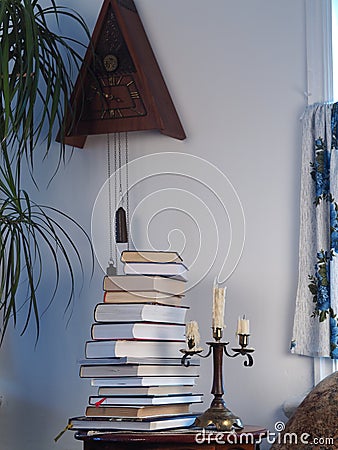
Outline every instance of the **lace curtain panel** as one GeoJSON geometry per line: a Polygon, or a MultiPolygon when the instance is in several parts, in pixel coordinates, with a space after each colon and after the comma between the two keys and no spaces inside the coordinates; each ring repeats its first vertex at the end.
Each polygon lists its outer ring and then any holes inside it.
{"type": "Polygon", "coordinates": [[[317,104],[307,107],[303,117],[302,160],[300,214],[299,274],[291,349],[294,353],[316,357],[325,357],[338,358],[338,328],[337,323],[338,301],[338,161],[338,103],[333,104],[317,104]]]}

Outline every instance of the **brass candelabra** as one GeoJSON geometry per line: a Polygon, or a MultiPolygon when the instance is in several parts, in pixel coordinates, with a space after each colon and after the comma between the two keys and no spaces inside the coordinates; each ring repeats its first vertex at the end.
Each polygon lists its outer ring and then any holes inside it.
{"type": "Polygon", "coordinates": [[[195,348],[195,344],[193,340],[188,340],[187,344],[188,348],[180,350],[184,354],[180,362],[186,367],[190,365],[189,359],[194,355],[198,354],[201,358],[208,358],[212,352],[213,358],[213,382],[211,392],[214,397],[208,409],[202,414],[196,418],[194,425],[203,428],[213,425],[220,431],[230,431],[234,429],[242,429],[243,425],[242,420],[231,412],[226,406],[223,397],[224,393],[223,382],[223,354],[230,358],[234,358],[241,355],[247,358],[244,362],[244,366],[251,367],[254,361],[252,355],[254,349],[248,347],[249,339],[249,334],[238,334],[238,339],[239,347],[231,348],[232,354],[228,350],[229,342],[221,341],[223,333],[222,328],[213,328],[213,334],[214,342],[209,342],[205,343],[210,347],[206,355],[202,355],[203,349],[195,348]]]}

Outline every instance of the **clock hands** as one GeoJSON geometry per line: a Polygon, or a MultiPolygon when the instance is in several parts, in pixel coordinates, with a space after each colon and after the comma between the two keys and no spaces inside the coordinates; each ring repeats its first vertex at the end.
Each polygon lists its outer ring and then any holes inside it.
{"type": "Polygon", "coordinates": [[[102,96],[107,100],[112,101],[121,102],[122,100],[122,99],[118,97],[113,94],[109,94],[101,91],[96,87],[92,86],[92,88],[95,92],[97,95],[102,96]]]}
{"type": "Polygon", "coordinates": [[[101,77],[98,81],[99,82],[90,84],[91,94],[88,98],[89,104],[90,107],[95,109],[95,113],[92,113],[100,119],[125,119],[137,117],[146,116],[147,112],[143,103],[135,82],[130,75],[122,76],[101,77]]]}
{"type": "Polygon", "coordinates": [[[114,100],[118,102],[121,102],[121,98],[118,97],[114,95],[104,94],[105,98],[108,100],[114,100]]]}

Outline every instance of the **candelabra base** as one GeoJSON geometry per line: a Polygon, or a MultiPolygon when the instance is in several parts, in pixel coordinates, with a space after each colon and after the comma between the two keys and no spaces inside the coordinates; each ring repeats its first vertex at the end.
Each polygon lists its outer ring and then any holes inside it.
{"type": "Polygon", "coordinates": [[[196,418],[194,425],[198,427],[205,428],[211,425],[214,425],[218,431],[230,431],[236,429],[240,429],[245,428],[240,418],[236,416],[227,408],[225,406],[223,402],[216,404],[212,403],[208,409],[202,414],[196,418]]]}

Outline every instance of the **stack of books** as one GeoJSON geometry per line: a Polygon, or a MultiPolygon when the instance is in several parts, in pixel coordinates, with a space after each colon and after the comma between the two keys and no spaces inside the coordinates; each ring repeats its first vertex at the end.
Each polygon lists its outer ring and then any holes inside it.
{"type": "Polygon", "coordinates": [[[85,344],[85,357],[80,366],[80,377],[90,379],[92,386],[97,387],[97,395],[90,396],[85,416],[69,419],[73,429],[110,430],[155,430],[190,426],[194,422],[195,416],[190,410],[191,404],[202,402],[202,395],[192,393],[199,371],[199,358],[193,358],[189,367],[181,366],[180,349],[185,348],[185,323],[188,307],[182,304],[185,288],[187,269],[179,255],[174,252],[146,252],[126,251],[121,254],[121,259],[124,264],[124,275],[105,276],[103,283],[104,294],[102,303],[98,303],[94,310],[94,322],[91,328],[91,340],[85,344]]]}

